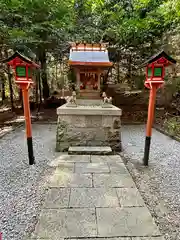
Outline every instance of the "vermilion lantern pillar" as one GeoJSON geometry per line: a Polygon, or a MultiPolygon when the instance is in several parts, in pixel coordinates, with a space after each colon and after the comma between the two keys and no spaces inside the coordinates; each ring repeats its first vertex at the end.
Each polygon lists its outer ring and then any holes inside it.
{"type": "Polygon", "coordinates": [[[169,56],[163,51],[161,51],[161,52],[154,56],[145,63],[144,62],[143,66],[146,66],[146,74],[145,87],[149,89],[150,89],[149,105],[148,110],[148,116],[146,130],[146,138],[145,143],[144,156],[143,161],[145,166],[148,166],[149,156],[150,147],[152,131],[152,127],[154,118],[154,111],[156,96],[157,89],[163,86],[164,82],[165,72],[165,67],[176,63],[176,60],[175,60],[169,56]]]}
{"type": "Polygon", "coordinates": [[[6,59],[1,62],[6,62],[11,66],[14,71],[15,75],[15,81],[19,86],[22,90],[23,95],[24,115],[25,116],[26,128],[27,144],[28,148],[29,164],[31,165],[35,164],[35,160],[33,152],[32,134],[31,119],[30,112],[29,99],[29,95],[28,91],[29,89],[33,84],[32,76],[33,74],[33,69],[35,68],[39,68],[39,66],[28,58],[24,56],[18,52],[15,52],[12,56],[7,59],[6,59]]]}

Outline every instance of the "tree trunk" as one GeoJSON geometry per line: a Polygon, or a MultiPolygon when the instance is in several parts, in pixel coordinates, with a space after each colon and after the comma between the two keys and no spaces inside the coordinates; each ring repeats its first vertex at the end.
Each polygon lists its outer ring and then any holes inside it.
{"type": "Polygon", "coordinates": [[[132,57],[130,53],[128,60],[128,82],[132,90],[134,83],[132,77],[132,57]]]}
{"type": "Polygon", "coordinates": [[[22,102],[22,91],[20,87],[19,92],[19,102],[22,102]]]}
{"type": "Polygon", "coordinates": [[[2,97],[1,95],[2,99],[2,102],[4,102],[6,98],[5,89],[5,76],[3,76],[2,79],[2,97]]]}
{"type": "Polygon", "coordinates": [[[118,49],[117,58],[117,82],[120,83],[120,53],[118,49]]]}
{"type": "Polygon", "coordinates": [[[120,83],[120,68],[119,70],[120,66],[120,62],[118,60],[117,65],[117,82],[120,83]]]}
{"type": "Polygon", "coordinates": [[[20,87],[19,92],[19,101],[21,104],[21,109],[23,109],[23,100],[22,93],[22,89],[20,87]]]}
{"type": "Polygon", "coordinates": [[[37,69],[35,77],[36,84],[35,87],[35,97],[36,101],[35,99],[36,103],[36,109],[38,109],[39,103],[39,83],[38,74],[39,74],[37,69]]]}
{"type": "Polygon", "coordinates": [[[42,90],[41,83],[40,72],[38,69],[37,78],[38,85],[39,91],[39,96],[40,104],[42,104],[42,90]]]}
{"type": "Polygon", "coordinates": [[[109,68],[106,74],[106,75],[103,76],[103,85],[107,85],[107,83],[110,71],[112,71],[112,68],[109,68]]]}
{"type": "Polygon", "coordinates": [[[58,61],[56,64],[56,82],[57,84],[58,76],[58,61]]]}
{"type": "Polygon", "coordinates": [[[10,71],[10,67],[8,64],[8,77],[9,87],[10,93],[11,107],[12,112],[13,112],[15,108],[14,105],[13,93],[12,82],[12,75],[10,71]]]}
{"type": "MultiPolygon", "coordinates": [[[[2,73],[0,76],[0,90],[2,102],[3,103],[6,97],[5,92],[5,79],[6,79],[4,74],[2,73]]],[[[2,59],[3,58],[2,51],[2,47],[0,50],[0,58],[2,59]]]]}
{"type": "Polygon", "coordinates": [[[43,88],[43,96],[44,100],[48,100],[46,99],[49,98],[50,94],[48,82],[47,77],[47,69],[46,56],[46,52],[44,48],[40,48],[39,51],[39,60],[41,63],[41,69],[42,73],[41,76],[43,88]]]}
{"type": "MultiPolygon", "coordinates": [[[[13,91],[12,84],[12,75],[10,70],[10,66],[8,64],[7,68],[8,78],[9,87],[10,95],[11,107],[11,111],[14,111],[15,107],[14,106],[13,91]]],[[[5,57],[8,58],[8,53],[6,48],[5,53],[5,57]]]]}

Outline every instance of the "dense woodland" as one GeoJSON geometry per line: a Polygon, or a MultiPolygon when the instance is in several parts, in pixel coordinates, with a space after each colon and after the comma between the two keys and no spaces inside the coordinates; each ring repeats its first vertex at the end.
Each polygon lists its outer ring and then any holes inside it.
{"type": "MultiPolygon", "coordinates": [[[[101,42],[108,43],[109,55],[114,64],[106,80],[114,84],[121,89],[126,84],[131,89],[143,89],[144,71],[139,67],[144,60],[163,49],[174,57],[178,61],[180,57],[180,42],[179,38],[180,22],[180,0],[71,0],[0,0],[0,7],[1,11],[0,16],[0,60],[11,55],[13,51],[17,50],[39,63],[41,67],[40,71],[36,73],[35,79],[37,88],[32,92],[36,102],[48,99],[54,92],[64,88],[68,88],[71,81],[71,77],[67,63],[70,44],[72,42],[78,42],[97,43],[101,42]]],[[[16,99],[21,100],[21,93],[14,84],[11,70],[5,65],[0,64],[0,99],[1,103],[10,100],[13,109],[16,99]]],[[[180,82],[179,77],[180,69],[178,63],[176,68],[171,74],[166,76],[166,88],[170,97],[170,101],[180,93],[180,82]]]]}

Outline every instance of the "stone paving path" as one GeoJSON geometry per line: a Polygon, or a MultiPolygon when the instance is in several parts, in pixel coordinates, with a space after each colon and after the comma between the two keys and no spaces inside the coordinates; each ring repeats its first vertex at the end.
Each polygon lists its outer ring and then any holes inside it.
{"type": "Polygon", "coordinates": [[[109,156],[83,155],[65,155],[63,154],[48,164],[54,169],[53,173],[48,182],[48,189],[46,199],[42,206],[42,210],[40,214],[39,219],[31,239],[39,239],[56,240],[68,238],[69,239],[84,239],[103,238],[125,240],[161,240],[165,239],[161,235],[148,210],[120,156],[116,155],[109,156]]]}

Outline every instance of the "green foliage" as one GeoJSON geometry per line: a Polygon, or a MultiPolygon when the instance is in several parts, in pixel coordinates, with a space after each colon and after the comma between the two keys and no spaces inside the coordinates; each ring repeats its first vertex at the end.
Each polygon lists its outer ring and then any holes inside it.
{"type": "Polygon", "coordinates": [[[137,89],[144,89],[144,86],[145,76],[141,75],[137,76],[134,76],[134,80],[135,86],[137,89]]]}
{"type": "MultiPolygon", "coordinates": [[[[114,59],[117,62],[122,62],[121,67],[126,70],[126,75],[132,76],[136,72],[137,68],[142,62],[160,49],[165,42],[162,37],[168,31],[170,35],[173,29],[177,29],[180,25],[180,0],[98,0],[0,0],[0,29],[1,33],[0,38],[0,47],[7,50],[12,49],[20,49],[27,53],[35,52],[37,59],[41,62],[42,72],[42,80],[43,86],[48,86],[47,79],[47,70],[48,56],[53,56],[58,61],[62,61],[69,51],[69,42],[74,41],[101,42],[99,41],[108,42],[118,53],[114,59]],[[127,63],[122,63],[125,58],[127,63]]],[[[138,85],[141,89],[143,81],[139,78],[138,80],[134,79],[133,85],[138,85]]],[[[74,77],[70,76],[71,81],[74,81],[74,77]]]]}
{"type": "Polygon", "coordinates": [[[135,46],[153,41],[156,36],[160,38],[165,29],[171,25],[179,23],[180,17],[180,4],[179,0],[159,0],[155,1],[151,0],[111,0],[107,1],[103,0],[76,0],[72,1],[64,0],[7,0],[1,0],[0,3],[1,12],[0,17],[0,29],[3,34],[1,38],[6,37],[9,43],[15,45],[21,43],[36,48],[38,44],[43,44],[44,47],[49,50],[55,49],[60,43],[65,43],[70,40],[79,40],[94,41],[107,40],[119,46],[135,46]]]}
{"type": "Polygon", "coordinates": [[[63,39],[62,36],[70,26],[69,22],[73,21],[72,5],[71,1],[57,0],[49,1],[51,0],[13,0],[11,1],[1,0],[0,5],[1,10],[1,14],[0,18],[5,30],[8,29],[8,33],[7,40],[10,46],[14,47],[18,44],[29,46],[35,50],[36,50],[39,44],[43,45],[44,48],[49,50],[55,48],[60,40],[62,41],[66,40],[64,35],[63,39]]]}
{"type": "Polygon", "coordinates": [[[73,70],[70,69],[68,73],[68,79],[71,84],[77,83],[76,82],[76,76],[73,70]]]}
{"type": "Polygon", "coordinates": [[[170,79],[172,80],[168,82],[168,78],[167,78],[165,86],[166,86],[166,91],[167,91],[173,95],[177,93],[178,92],[180,92],[180,77],[175,77],[177,78],[170,79]]]}
{"type": "Polygon", "coordinates": [[[67,51],[67,41],[93,41],[98,42],[101,40],[115,44],[120,48],[124,47],[128,48],[133,46],[137,48],[141,45],[155,42],[156,38],[160,38],[164,32],[169,26],[179,22],[180,16],[180,4],[178,0],[173,1],[169,0],[159,0],[155,1],[151,0],[107,0],[109,1],[101,0],[52,0],[0,0],[0,6],[1,10],[0,19],[1,41],[6,39],[6,43],[13,47],[19,44],[28,46],[33,49],[37,50],[39,44],[45,48],[45,49],[54,53],[56,49],[58,52],[67,51]]]}
{"type": "Polygon", "coordinates": [[[180,136],[180,122],[179,117],[171,117],[170,119],[166,119],[164,123],[164,126],[166,130],[167,130],[169,134],[173,136],[178,136],[176,135],[180,136]]]}

